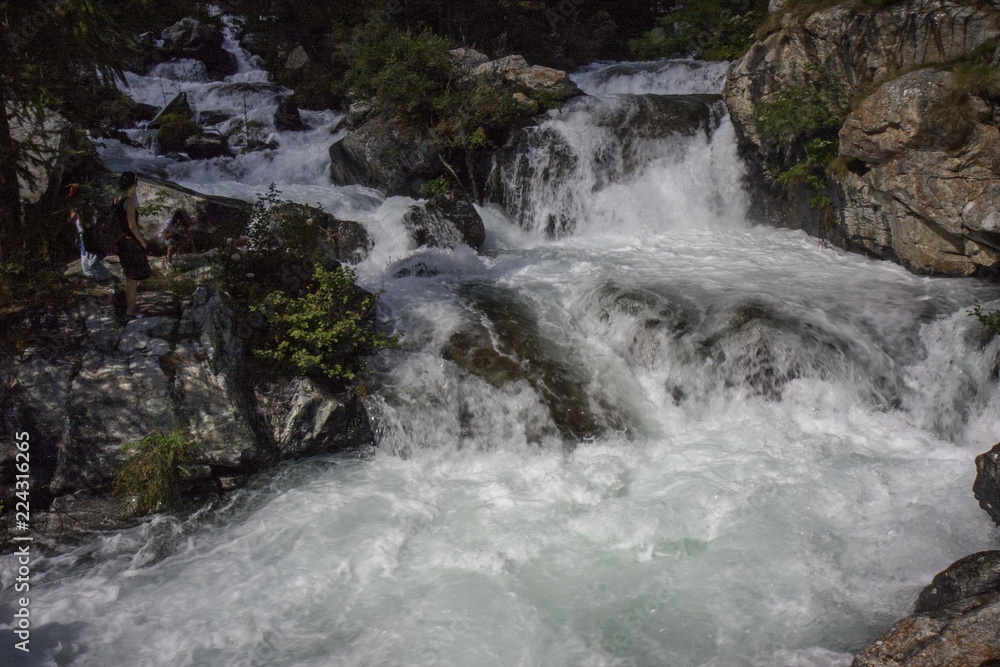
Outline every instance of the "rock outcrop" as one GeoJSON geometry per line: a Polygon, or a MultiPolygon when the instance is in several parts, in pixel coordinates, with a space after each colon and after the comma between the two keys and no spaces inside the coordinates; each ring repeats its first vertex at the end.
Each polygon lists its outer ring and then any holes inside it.
{"type": "Polygon", "coordinates": [[[315,253],[314,260],[327,264],[338,262],[359,263],[367,257],[374,244],[363,226],[355,221],[340,220],[320,209],[306,205],[287,202],[272,208],[270,215],[276,225],[281,225],[283,221],[293,217],[301,219],[308,225],[318,227],[320,231],[318,243],[314,249],[315,253]]]}
{"type": "Polygon", "coordinates": [[[995,195],[997,130],[989,103],[973,100],[981,112],[966,140],[958,145],[934,119],[933,109],[946,96],[949,74],[919,67],[953,63],[1000,38],[996,3],[965,3],[948,0],[920,0],[893,4],[874,10],[848,3],[818,11],[804,18],[774,2],[772,11],[785,12],[776,31],[757,43],[730,70],[724,96],[754,182],[757,214],[769,222],[803,228],[841,246],[877,257],[897,261],[915,272],[942,275],[994,274],[999,260],[1000,236],[992,212],[995,195]],[[762,109],[788,91],[818,85],[839,87],[838,94],[843,101],[861,96],[840,133],[843,168],[833,172],[823,192],[778,185],[778,174],[805,160],[805,143],[811,136],[771,137],[763,133],[762,109]]]}
{"type": "Polygon", "coordinates": [[[1000,551],[989,551],[966,556],[936,576],[931,584],[920,594],[914,614],[898,622],[884,635],[856,656],[851,667],[982,667],[996,664],[1000,659],[1000,637],[997,632],[1000,622],[1000,551]]]}
{"type": "Polygon", "coordinates": [[[914,272],[969,276],[980,269],[989,269],[1000,263],[1000,216],[996,205],[1000,204],[1000,128],[994,124],[987,102],[978,100],[985,112],[973,122],[967,138],[957,145],[934,117],[935,105],[948,104],[950,73],[921,69],[884,84],[849,116],[840,134],[842,155],[863,162],[863,172],[848,171],[839,180],[845,196],[840,213],[840,226],[848,241],[875,256],[895,259],[914,272]]]}
{"type": "MultiPolygon", "coordinates": [[[[378,100],[364,100],[352,105],[343,124],[348,133],[330,147],[332,182],[343,185],[364,185],[379,189],[390,195],[420,197],[423,184],[453,170],[445,164],[449,158],[474,173],[474,180],[480,177],[476,158],[462,154],[458,160],[449,155],[451,137],[446,137],[435,131],[411,126],[379,108],[378,100]]],[[[540,110],[560,105],[571,98],[583,94],[564,71],[530,65],[520,56],[510,56],[492,61],[484,61],[485,55],[470,49],[459,49],[452,52],[454,66],[459,77],[489,85],[506,94],[517,103],[521,117],[506,127],[493,128],[493,134],[500,136],[494,145],[503,145],[512,130],[521,127],[540,110]]]]}
{"type": "Polygon", "coordinates": [[[193,18],[186,18],[162,31],[161,36],[163,43],[160,56],[163,60],[176,59],[192,59],[204,63],[208,76],[215,80],[220,80],[237,72],[238,66],[235,56],[223,48],[224,36],[221,30],[216,26],[204,24],[193,18]]]}
{"type": "MultiPolygon", "coordinates": [[[[88,293],[70,306],[31,310],[13,327],[31,339],[16,352],[5,351],[0,360],[0,427],[31,433],[33,502],[42,507],[44,498],[75,496],[77,506],[90,493],[106,498],[108,488],[124,459],[123,446],[152,433],[183,429],[199,447],[192,469],[201,477],[202,488],[221,489],[235,477],[259,471],[283,459],[336,450],[372,441],[364,410],[354,396],[337,393],[303,378],[287,380],[258,376],[243,346],[244,333],[219,295],[201,287],[186,299],[171,292],[148,292],[140,295],[140,306],[149,317],[120,323],[109,291],[88,293]]],[[[12,473],[13,453],[5,449],[0,454],[0,473],[6,481],[12,473]]],[[[14,489],[13,483],[4,483],[4,490],[14,489]]]]}

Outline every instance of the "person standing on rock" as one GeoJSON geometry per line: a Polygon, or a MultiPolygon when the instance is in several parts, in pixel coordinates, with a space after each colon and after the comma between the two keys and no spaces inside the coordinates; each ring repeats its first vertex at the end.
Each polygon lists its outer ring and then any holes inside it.
{"type": "Polygon", "coordinates": [[[147,255],[147,244],[138,226],[137,196],[138,176],[133,172],[124,172],[119,179],[120,194],[115,198],[113,216],[121,232],[117,250],[125,278],[126,318],[141,317],[136,304],[138,282],[149,278],[152,274],[147,255]]]}
{"type": "Polygon", "coordinates": [[[103,257],[91,251],[87,246],[85,238],[87,228],[96,225],[96,216],[82,197],[80,185],[72,183],[69,187],[66,198],[70,201],[69,223],[75,227],[77,234],[77,244],[80,251],[81,269],[84,276],[103,282],[110,281],[114,277],[103,262],[103,257]]]}

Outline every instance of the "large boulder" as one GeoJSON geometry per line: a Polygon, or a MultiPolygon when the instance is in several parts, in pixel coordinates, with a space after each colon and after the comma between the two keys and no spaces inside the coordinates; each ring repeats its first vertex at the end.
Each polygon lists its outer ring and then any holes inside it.
{"type": "Polygon", "coordinates": [[[425,203],[413,205],[404,216],[404,223],[419,246],[454,248],[462,243],[478,250],[485,241],[485,227],[482,219],[471,202],[457,193],[447,192],[435,196],[425,203]]]}
{"type": "Polygon", "coordinates": [[[181,210],[187,214],[190,221],[193,240],[198,251],[204,251],[220,243],[220,238],[239,228],[247,218],[250,205],[239,200],[201,194],[170,182],[141,174],[137,194],[143,214],[139,216],[139,228],[153,253],[165,252],[165,244],[160,232],[176,211],[181,210]]]}
{"type": "Polygon", "coordinates": [[[842,155],[863,162],[863,170],[845,172],[840,182],[845,194],[841,217],[842,230],[849,243],[879,257],[892,257],[915,272],[949,275],[970,275],[981,269],[989,269],[1000,263],[1000,218],[996,213],[1000,198],[1000,128],[994,125],[990,113],[973,120],[968,136],[959,147],[934,117],[935,105],[954,104],[947,100],[951,74],[933,70],[918,70],[884,84],[849,116],[840,134],[842,155]]]}
{"type": "Polygon", "coordinates": [[[444,139],[432,133],[418,132],[383,114],[373,113],[362,124],[330,147],[331,177],[334,183],[342,185],[365,185],[383,190],[386,194],[418,197],[424,183],[441,175],[445,169],[438,157],[446,147],[444,139]]]}
{"type": "MultiPolygon", "coordinates": [[[[569,77],[566,72],[540,66],[530,66],[522,56],[513,55],[484,63],[474,68],[471,73],[472,77],[491,83],[499,83],[509,86],[522,93],[541,98],[550,102],[561,102],[582,94],[581,90],[569,77]]],[[[470,56],[465,54],[466,59],[470,56]]]]}
{"type": "Polygon", "coordinates": [[[374,244],[364,227],[356,221],[340,220],[320,209],[311,206],[289,202],[285,202],[271,209],[270,214],[272,220],[279,225],[293,217],[302,220],[305,224],[315,226],[320,230],[318,243],[315,248],[315,260],[327,264],[342,262],[356,264],[367,257],[374,244]]]}
{"type": "Polygon", "coordinates": [[[292,97],[282,97],[279,103],[274,116],[274,125],[276,130],[281,131],[302,131],[308,129],[301,117],[300,110],[294,98],[292,97]]]}
{"type": "Polygon", "coordinates": [[[203,62],[210,77],[216,80],[220,80],[237,72],[238,64],[234,55],[223,48],[224,36],[220,28],[202,23],[192,18],[186,18],[162,31],[161,36],[163,43],[161,51],[165,58],[187,58],[203,62]]]}
{"type": "Polygon", "coordinates": [[[20,165],[31,177],[17,179],[22,201],[28,208],[57,197],[70,155],[71,127],[68,120],[55,112],[44,110],[38,116],[25,110],[16,111],[8,109],[11,137],[15,142],[24,143],[29,147],[25,150],[20,165]]]}
{"type": "Polygon", "coordinates": [[[963,558],[935,577],[932,583],[921,593],[914,614],[898,622],[885,634],[857,655],[851,667],[982,667],[996,664],[1000,659],[1000,636],[997,631],[1000,626],[1000,551],[980,552],[963,558]]]}

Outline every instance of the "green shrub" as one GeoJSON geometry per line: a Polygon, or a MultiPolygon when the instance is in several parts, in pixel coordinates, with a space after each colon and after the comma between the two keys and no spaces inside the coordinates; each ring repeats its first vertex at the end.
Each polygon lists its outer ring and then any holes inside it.
{"type": "Polygon", "coordinates": [[[181,478],[181,468],[191,462],[195,448],[183,432],[174,431],[168,434],[157,433],[125,446],[124,451],[128,458],[116,476],[113,489],[116,494],[137,496],[137,511],[144,513],[175,504],[180,498],[182,489],[181,478]]]}
{"type": "Polygon", "coordinates": [[[187,139],[200,133],[202,129],[189,118],[180,114],[168,114],[161,119],[157,138],[162,152],[179,152],[184,150],[184,144],[187,139]]]}
{"type": "Polygon", "coordinates": [[[346,83],[355,93],[363,97],[374,97],[382,108],[398,115],[406,121],[435,124],[442,111],[448,87],[455,74],[448,41],[428,32],[412,33],[399,30],[383,17],[378,16],[356,29],[351,41],[343,47],[343,57],[351,64],[346,76],[346,83]]]}
{"type": "Polygon", "coordinates": [[[977,318],[982,325],[994,335],[1000,335],[1000,311],[984,311],[978,302],[968,314],[977,318]]]}
{"type": "Polygon", "coordinates": [[[365,357],[395,346],[400,342],[397,335],[390,336],[375,330],[373,315],[378,295],[366,292],[355,286],[355,275],[352,269],[342,266],[329,270],[317,265],[310,281],[303,289],[300,296],[292,296],[281,290],[269,294],[262,305],[252,307],[252,311],[264,314],[270,326],[270,334],[266,345],[255,348],[254,353],[260,358],[291,365],[299,373],[314,374],[337,380],[353,380],[365,365],[365,357]]]}
{"type": "Polygon", "coordinates": [[[741,57],[754,42],[754,29],[767,15],[767,2],[763,0],[708,0],[687,2],[657,21],[658,26],[628,44],[635,59],[649,59],[694,56],[704,60],[729,60],[741,57]]]}
{"type": "Polygon", "coordinates": [[[808,68],[812,75],[809,83],[787,87],[777,92],[770,100],[759,105],[757,118],[761,132],[765,137],[777,140],[787,145],[800,138],[808,139],[819,136],[835,137],[850,111],[850,103],[845,87],[828,72],[813,65],[808,68]]]}

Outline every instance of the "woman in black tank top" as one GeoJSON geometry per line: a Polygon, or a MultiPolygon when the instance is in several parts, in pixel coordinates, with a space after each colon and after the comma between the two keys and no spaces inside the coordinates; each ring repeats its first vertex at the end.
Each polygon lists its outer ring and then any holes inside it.
{"type": "Polygon", "coordinates": [[[114,216],[123,234],[118,245],[118,254],[125,277],[126,317],[140,317],[136,303],[138,281],[146,279],[152,275],[146,251],[147,244],[138,227],[138,215],[135,204],[135,195],[138,184],[138,176],[133,172],[124,172],[119,179],[120,194],[115,200],[114,216]]]}

